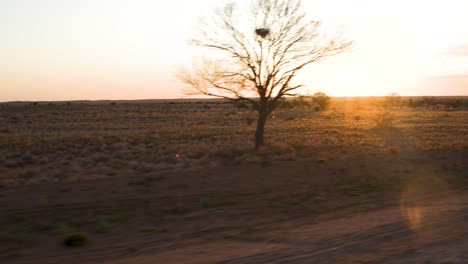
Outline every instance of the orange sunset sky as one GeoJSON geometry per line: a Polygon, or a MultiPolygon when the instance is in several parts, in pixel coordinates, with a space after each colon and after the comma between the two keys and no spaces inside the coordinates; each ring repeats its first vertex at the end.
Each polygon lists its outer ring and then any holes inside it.
{"type": "MultiPolygon", "coordinates": [[[[35,100],[129,99],[182,98],[188,97],[182,92],[183,85],[176,81],[175,72],[178,66],[191,64],[201,53],[188,45],[188,39],[196,27],[198,17],[212,14],[214,7],[224,2],[219,0],[173,0],[169,1],[135,0],[0,0],[0,101],[35,100]]],[[[355,50],[316,64],[298,76],[310,92],[321,91],[333,96],[382,96],[394,91],[402,95],[468,95],[468,0],[445,0],[441,1],[403,0],[345,0],[307,1],[303,5],[312,19],[322,20],[330,30],[340,31],[355,42],[355,50]]]]}

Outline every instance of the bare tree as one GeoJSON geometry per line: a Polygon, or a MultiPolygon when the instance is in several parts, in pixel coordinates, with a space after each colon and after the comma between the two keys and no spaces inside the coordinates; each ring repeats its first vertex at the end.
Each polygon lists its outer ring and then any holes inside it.
{"type": "Polygon", "coordinates": [[[207,95],[227,99],[233,101],[243,101],[251,104],[258,112],[258,118],[255,136],[255,145],[257,149],[264,144],[264,130],[267,119],[278,104],[280,99],[286,96],[298,96],[298,89],[303,85],[294,82],[297,74],[307,66],[328,57],[333,56],[348,50],[352,43],[338,34],[326,34],[321,22],[308,20],[300,0],[253,0],[250,4],[231,2],[222,7],[217,9],[212,20],[202,22],[200,30],[195,36],[192,41],[194,45],[215,51],[213,60],[205,60],[191,70],[180,71],[178,75],[179,80],[191,86],[190,93],[207,95]]]}

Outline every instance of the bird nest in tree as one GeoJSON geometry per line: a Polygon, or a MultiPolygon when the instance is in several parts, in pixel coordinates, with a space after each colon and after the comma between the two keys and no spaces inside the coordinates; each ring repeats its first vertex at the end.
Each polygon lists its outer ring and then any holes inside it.
{"type": "Polygon", "coordinates": [[[270,34],[270,29],[266,28],[259,28],[255,30],[255,33],[259,36],[263,38],[264,38],[270,34]]]}

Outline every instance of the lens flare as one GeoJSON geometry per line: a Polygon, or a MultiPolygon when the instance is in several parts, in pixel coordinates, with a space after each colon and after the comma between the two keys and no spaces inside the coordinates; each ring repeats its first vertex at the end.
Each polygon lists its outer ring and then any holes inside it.
{"type": "Polygon", "coordinates": [[[424,176],[418,176],[408,181],[404,186],[401,192],[400,203],[400,210],[401,214],[407,221],[411,229],[422,232],[423,229],[429,231],[432,229],[432,225],[437,222],[436,219],[444,214],[448,205],[452,204],[452,197],[447,183],[439,177],[431,175],[424,176]]]}
{"type": "Polygon", "coordinates": [[[420,201],[416,201],[415,188],[414,186],[408,185],[403,190],[401,195],[400,208],[401,213],[405,218],[409,224],[412,229],[419,229],[423,221],[424,213],[424,208],[420,201]]]}

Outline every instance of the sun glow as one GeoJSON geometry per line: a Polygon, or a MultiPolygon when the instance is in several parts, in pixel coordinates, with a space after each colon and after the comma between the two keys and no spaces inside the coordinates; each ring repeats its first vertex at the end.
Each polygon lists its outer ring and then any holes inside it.
{"type": "Polygon", "coordinates": [[[334,88],[336,94],[351,94],[356,95],[365,94],[369,92],[367,88],[368,82],[368,74],[366,70],[362,68],[356,67],[351,67],[349,68],[342,68],[336,71],[335,76],[335,81],[334,88]]]}

